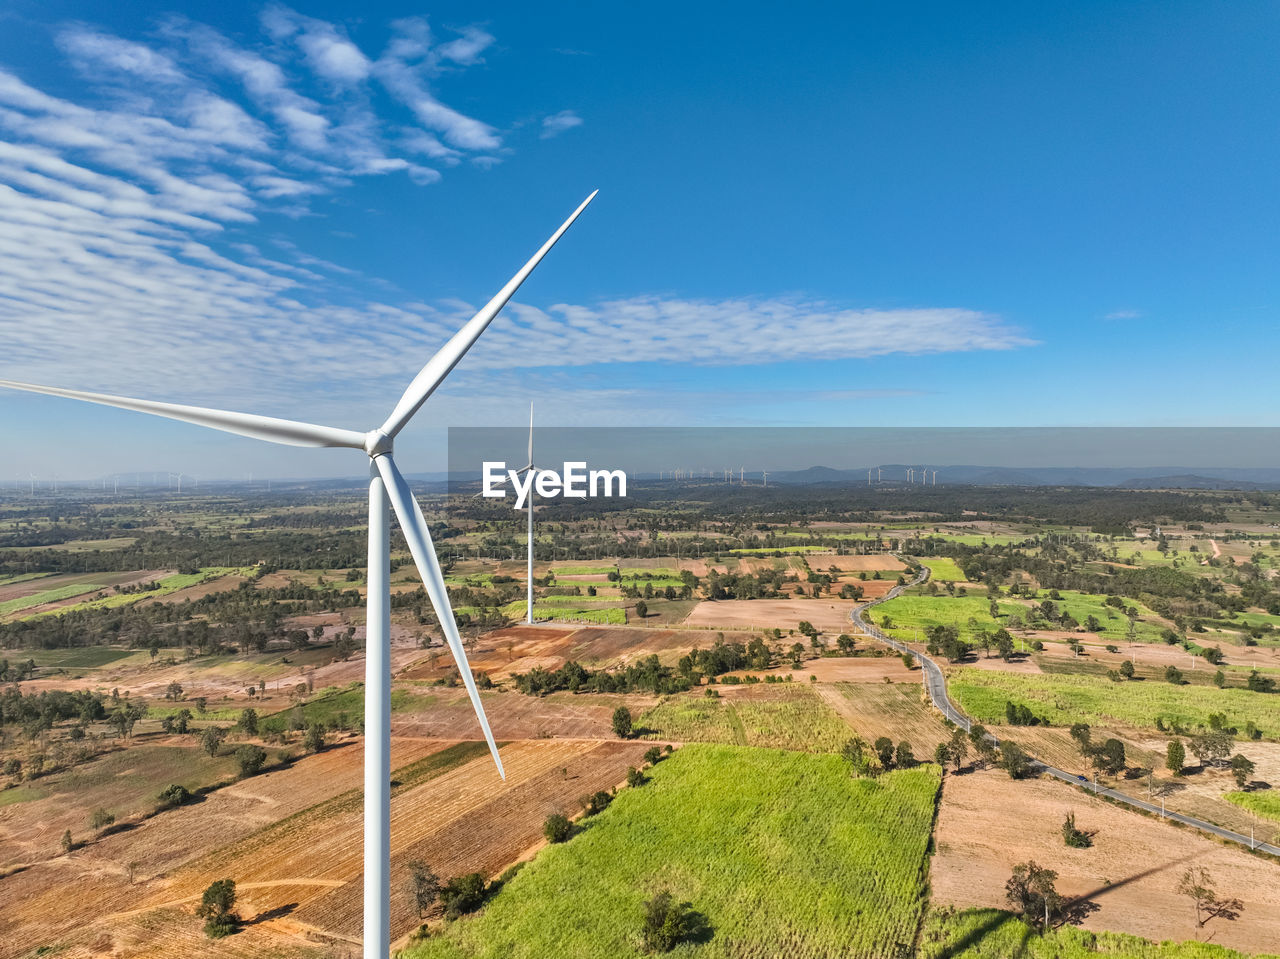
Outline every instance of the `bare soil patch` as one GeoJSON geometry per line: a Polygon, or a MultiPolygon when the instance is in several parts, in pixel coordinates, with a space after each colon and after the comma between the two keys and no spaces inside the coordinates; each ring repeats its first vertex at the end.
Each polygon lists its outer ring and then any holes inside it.
{"type": "Polygon", "coordinates": [[[880,570],[890,570],[901,571],[907,568],[897,557],[887,554],[869,554],[867,555],[839,555],[823,556],[820,561],[816,559],[812,565],[819,567],[824,570],[834,566],[843,571],[860,572],[864,571],[869,572],[880,570]]]}
{"type": "Polygon", "coordinates": [[[1107,804],[1060,783],[1041,780],[1015,781],[999,770],[990,770],[946,777],[936,836],[937,852],[932,861],[933,896],[936,904],[1006,908],[1005,885],[1014,864],[1032,859],[1059,872],[1058,891],[1094,902],[1098,908],[1083,921],[1085,928],[1126,932],[1156,940],[1211,939],[1218,944],[1252,953],[1272,948],[1280,938],[1280,865],[1151,818],[1107,804]],[[1182,873],[1190,866],[1203,866],[1216,881],[1218,893],[1244,900],[1242,915],[1234,923],[1214,919],[1202,930],[1196,928],[1192,902],[1173,891],[1182,873]],[[1079,828],[1094,833],[1092,849],[1073,849],[1063,844],[1060,828],[1065,814],[1074,810],[1079,828]]]}
{"type": "Polygon", "coordinates": [[[857,602],[850,600],[832,600],[824,597],[820,599],[768,600],[728,600],[700,602],[684,621],[685,625],[713,627],[760,629],[772,628],[795,629],[800,621],[810,621],[818,630],[836,635],[842,632],[853,632],[850,615],[857,602]]]}

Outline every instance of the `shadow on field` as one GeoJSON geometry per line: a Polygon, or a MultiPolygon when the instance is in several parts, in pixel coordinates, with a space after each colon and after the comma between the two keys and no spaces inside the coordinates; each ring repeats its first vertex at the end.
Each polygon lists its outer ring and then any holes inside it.
{"type": "Polygon", "coordinates": [[[295,902],[279,906],[259,914],[247,922],[243,925],[250,926],[282,918],[290,914],[297,908],[299,904],[295,902]]]}

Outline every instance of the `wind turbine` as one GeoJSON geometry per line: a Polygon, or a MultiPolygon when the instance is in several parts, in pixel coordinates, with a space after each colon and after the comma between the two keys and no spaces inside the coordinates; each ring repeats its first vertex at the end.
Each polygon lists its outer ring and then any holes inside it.
{"type": "Polygon", "coordinates": [[[388,417],[379,427],[362,432],[258,415],[0,380],[0,386],[80,400],[161,416],[244,436],[290,446],[351,448],[365,452],[370,459],[364,786],[364,916],[363,956],[367,959],[384,959],[390,948],[390,577],[390,510],[394,510],[458,668],[499,774],[505,779],[500,758],[457,630],[442,571],[423,514],[392,457],[395,438],[463,357],[536,266],[595,197],[594,191],[509,281],[504,287],[433,355],[408,386],[388,417]]]}
{"type": "Polygon", "coordinates": [[[763,486],[767,488],[767,478],[768,474],[767,471],[762,471],[763,486]]]}

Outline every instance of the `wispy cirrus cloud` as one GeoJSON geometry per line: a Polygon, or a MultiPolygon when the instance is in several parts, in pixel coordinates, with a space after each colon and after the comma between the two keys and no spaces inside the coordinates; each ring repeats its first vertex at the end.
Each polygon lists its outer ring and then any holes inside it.
{"type": "Polygon", "coordinates": [[[573,110],[565,110],[546,117],[542,121],[542,127],[541,138],[546,139],[554,137],[572,128],[582,125],[583,121],[573,110]]]}
{"type": "MultiPolygon", "coordinates": [[[[400,384],[473,313],[473,305],[456,301],[421,303],[370,293],[373,281],[267,230],[251,234],[269,213],[304,214],[318,197],[344,190],[355,177],[405,173],[420,184],[440,179],[439,167],[468,161],[484,166],[511,152],[498,127],[449,107],[438,96],[438,80],[481,64],[495,38],[476,26],[437,39],[424,19],[398,20],[382,53],[367,56],[343,28],[276,5],[263,12],[264,40],[252,47],[188,19],[171,19],[144,43],[75,23],[57,32],[58,48],[93,85],[77,100],[51,96],[0,66],[0,376],[299,415],[316,415],[317,393],[349,417],[362,404],[385,414],[386,383],[400,384]],[[372,89],[380,83],[403,109],[394,117],[372,89]]],[[[566,406],[583,407],[583,389],[565,380],[567,370],[605,364],[666,363],[710,366],[1016,348],[1032,342],[997,317],[961,308],[867,309],[814,297],[757,296],[718,299],[641,295],[587,303],[513,304],[476,347],[444,393],[472,397],[511,385],[513,368],[559,378],[566,406]]],[[[631,392],[606,385],[591,396],[612,396],[620,411],[642,408],[631,392]]],[[[541,131],[562,132],[582,122],[569,109],[545,118],[541,131]]]]}

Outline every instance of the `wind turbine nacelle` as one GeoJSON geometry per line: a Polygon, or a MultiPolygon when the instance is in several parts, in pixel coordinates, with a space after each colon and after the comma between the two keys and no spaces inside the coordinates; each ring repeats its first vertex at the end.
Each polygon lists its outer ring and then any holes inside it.
{"type": "Polygon", "coordinates": [[[561,472],[536,468],[520,470],[509,469],[504,461],[484,461],[483,466],[483,481],[482,496],[489,498],[507,498],[505,484],[510,483],[516,494],[513,509],[523,509],[531,490],[544,500],[560,496],[571,498],[627,496],[627,476],[624,470],[589,470],[585,461],[565,461],[561,472]]]}

